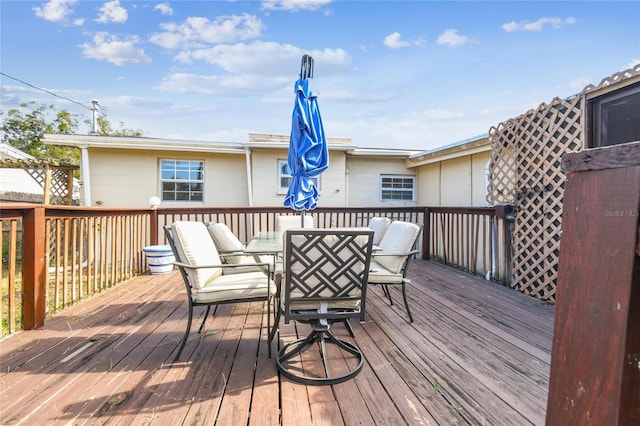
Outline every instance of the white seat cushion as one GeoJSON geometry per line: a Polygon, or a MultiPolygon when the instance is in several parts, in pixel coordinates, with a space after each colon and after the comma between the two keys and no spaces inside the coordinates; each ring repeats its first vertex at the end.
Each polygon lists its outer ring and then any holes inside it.
{"type": "MultiPolygon", "coordinates": [[[[193,221],[177,221],[172,224],[172,233],[178,256],[184,263],[195,266],[223,265],[215,245],[204,223],[193,221]]],[[[191,283],[195,289],[199,289],[205,286],[207,282],[217,277],[222,275],[222,268],[202,268],[200,269],[185,269],[188,275],[191,283]]]]}
{"type": "Polygon", "coordinates": [[[276,291],[276,287],[268,277],[262,272],[249,272],[251,273],[222,275],[211,279],[201,288],[195,293],[195,302],[202,303],[221,302],[231,300],[258,297],[265,297],[269,294],[274,295],[276,291]]]}
{"type": "Polygon", "coordinates": [[[378,247],[381,249],[381,253],[374,253],[373,260],[386,269],[393,273],[399,273],[406,257],[406,253],[410,252],[420,231],[420,227],[413,223],[401,221],[393,221],[388,227],[378,247]],[[398,254],[396,257],[392,254],[398,254]]]}
{"type": "Polygon", "coordinates": [[[372,260],[370,265],[370,269],[368,277],[368,283],[379,284],[383,283],[390,284],[401,284],[403,281],[403,277],[401,273],[395,273],[391,272],[382,266],[378,263],[372,260]]]}

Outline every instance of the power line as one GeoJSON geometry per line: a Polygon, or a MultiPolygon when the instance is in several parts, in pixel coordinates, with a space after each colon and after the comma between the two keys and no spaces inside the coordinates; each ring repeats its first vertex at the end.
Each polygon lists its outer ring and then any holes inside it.
{"type": "Polygon", "coordinates": [[[90,111],[94,111],[89,107],[79,102],[74,100],[67,97],[61,96],[57,94],[42,88],[36,86],[24,81],[20,79],[6,74],[0,71],[0,75],[1,75],[24,84],[35,89],[46,93],[51,95],[68,101],[78,105],[90,111]]]}

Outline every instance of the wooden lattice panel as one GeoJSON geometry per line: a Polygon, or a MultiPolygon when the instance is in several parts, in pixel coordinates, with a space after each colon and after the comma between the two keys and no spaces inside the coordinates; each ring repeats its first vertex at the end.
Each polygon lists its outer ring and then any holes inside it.
{"type": "Polygon", "coordinates": [[[48,198],[48,204],[59,205],[70,204],[71,200],[72,182],[73,171],[78,169],[78,166],[68,165],[61,165],[56,162],[50,162],[42,160],[23,160],[5,159],[0,162],[0,168],[21,168],[26,171],[45,192],[45,204],[48,198]]]}
{"type": "Polygon", "coordinates": [[[556,285],[561,227],[562,203],[564,175],[561,170],[561,156],[567,152],[580,150],[582,146],[582,128],[579,96],[569,100],[554,99],[550,105],[542,104],[536,109],[491,129],[490,137],[494,143],[490,168],[488,201],[492,204],[505,203],[514,203],[517,211],[513,239],[513,287],[525,293],[545,300],[554,301],[556,285]]]}
{"type": "Polygon", "coordinates": [[[587,93],[640,75],[640,64],[631,69],[620,72],[602,80],[598,86],[588,85],[579,96],[569,99],[554,99],[549,105],[541,104],[538,108],[490,129],[489,138],[493,145],[489,168],[487,200],[490,205],[509,203],[517,206],[513,240],[513,281],[511,285],[524,293],[549,301],[555,301],[565,177],[561,169],[561,158],[565,153],[583,150],[584,100],[587,93]]]}

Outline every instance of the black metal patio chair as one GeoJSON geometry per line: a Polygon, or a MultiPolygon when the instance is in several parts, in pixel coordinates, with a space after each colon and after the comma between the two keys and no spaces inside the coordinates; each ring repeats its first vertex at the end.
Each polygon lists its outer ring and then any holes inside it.
{"type": "MultiPolygon", "coordinates": [[[[280,373],[292,380],[311,385],[323,385],[340,383],[353,377],[361,371],[364,359],[362,352],[355,344],[338,338],[331,331],[331,323],[346,321],[351,318],[365,319],[366,288],[372,251],[373,231],[365,228],[298,229],[284,231],[284,277],[282,283],[280,308],[276,320],[275,327],[279,324],[281,314],[287,324],[292,320],[312,325],[308,337],[285,344],[279,351],[276,362],[280,373]],[[329,363],[326,344],[333,344],[348,358],[355,358],[355,366],[348,371],[335,374],[329,363]],[[310,374],[311,370],[300,365],[301,354],[317,346],[324,373],[310,374]]],[[[305,355],[305,362],[315,362],[305,355]]]]}

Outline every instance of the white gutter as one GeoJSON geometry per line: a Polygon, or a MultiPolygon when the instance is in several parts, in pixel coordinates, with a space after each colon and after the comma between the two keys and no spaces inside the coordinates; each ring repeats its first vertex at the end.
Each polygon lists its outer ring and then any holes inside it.
{"type": "Polygon", "coordinates": [[[251,157],[251,149],[245,149],[246,166],[247,180],[248,202],[248,207],[253,207],[252,188],[252,180],[251,157]]]}
{"type": "Polygon", "coordinates": [[[80,173],[82,181],[82,186],[84,206],[90,207],[91,205],[90,175],[89,159],[88,152],[88,148],[85,146],[81,148],[81,159],[80,166],[81,168],[80,173]]]}

